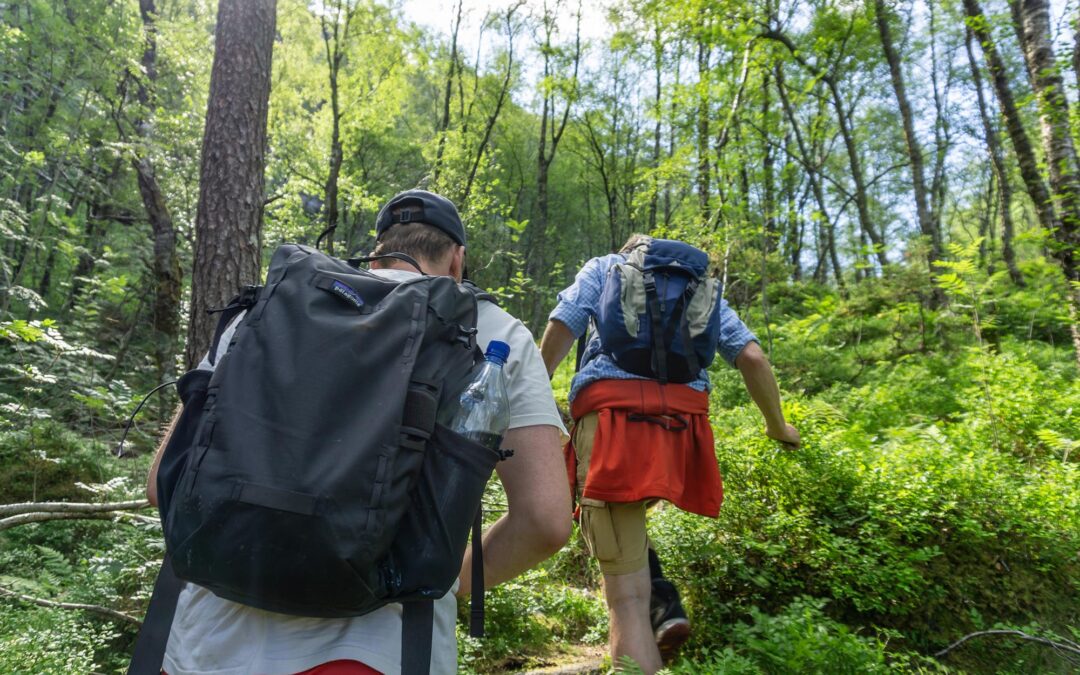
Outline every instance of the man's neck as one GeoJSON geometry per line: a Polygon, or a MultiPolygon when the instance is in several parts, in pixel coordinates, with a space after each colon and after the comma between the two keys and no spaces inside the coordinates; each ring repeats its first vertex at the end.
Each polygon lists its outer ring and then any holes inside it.
{"type": "Polygon", "coordinates": [[[425,261],[416,260],[420,267],[419,272],[416,267],[404,261],[392,258],[387,258],[371,263],[375,269],[381,269],[405,271],[415,273],[422,272],[420,273],[429,274],[429,267],[425,261]]]}

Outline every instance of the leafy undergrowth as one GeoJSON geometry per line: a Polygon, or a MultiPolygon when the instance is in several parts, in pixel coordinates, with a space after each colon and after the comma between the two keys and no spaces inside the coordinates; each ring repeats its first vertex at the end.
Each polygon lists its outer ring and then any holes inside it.
{"type": "MultiPolygon", "coordinates": [[[[812,287],[785,286],[773,294],[772,326],[757,333],[771,350],[785,395],[786,414],[803,434],[804,448],[788,452],[767,439],[736,371],[715,365],[712,411],[726,498],[719,519],[709,520],[659,506],[651,513],[650,533],[670,577],[679,585],[696,630],[671,673],[1067,672],[1077,667],[1070,654],[1010,636],[979,637],[937,658],[933,656],[970,632],[1008,627],[1056,641],[1080,641],[1080,396],[1074,358],[1053,307],[1055,289],[1029,289],[996,300],[992,278],[980,287],[979,304],[956,297],[947,309],[933,311],[902,301],[908,280],[897,278],[866,286],[846,300],[812,287]]],[[[461,622],[459,660],[462,673],[513,672],[574,661],[605,647],[608,622],[596,568],[575,536],[555,559],[487,595],[487,636],[475,641],[461,622]]],[[[0,584],[37,597],[107,606],[139,615],[144,605],[161,546],[154,528],[106,521],[31,524],[0,532],[0,584]]],[[[119,460],[52,420],[0,434],[0,467],[5,503],[27,499],[119,499],[139,494],[146,460],[119,460]]],[[[121,672],[131,646],[132,629],[82,612],[38,608],[0,599],[0,672],[121,672]]],[[[486,499],[492,520],[505,508],[505,497],[494,484],[486,499]]],[[[564,402],[571,372],[566,364],[554,381],[564,402]]],[[[750,315],[751,326],[764,326],[764,318],[750,315]]]]}

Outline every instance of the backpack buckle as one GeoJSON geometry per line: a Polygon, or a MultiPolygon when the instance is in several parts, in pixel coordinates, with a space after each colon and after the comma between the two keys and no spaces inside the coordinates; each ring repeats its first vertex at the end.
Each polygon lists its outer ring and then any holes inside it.
{"type": "Polygon", "coordinates": [[[263,287],[260,285],[245,285],[240,293],[237,303],[243,306],[252,306],[256,303],[258,294],[263,287]]]}
{"type": "Polygon", "coordinates": [[[478,332],[476,328],[467,328],[458,324],[457,329],[458,333],[454,340],[455,341],[461,343],[465,348],[470,350],[475,349],[477,345],[476,338],[478,332]]]}

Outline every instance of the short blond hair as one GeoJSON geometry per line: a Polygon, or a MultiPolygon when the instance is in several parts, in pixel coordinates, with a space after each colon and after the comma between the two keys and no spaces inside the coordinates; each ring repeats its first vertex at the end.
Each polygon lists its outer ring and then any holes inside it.
{"type": "Polygon", "coordinates": [[[638,233],[633,233],[619,251],[620,254],[627,254],[639,246],[646,243],[652,239],[649,235],[638,233]]]}

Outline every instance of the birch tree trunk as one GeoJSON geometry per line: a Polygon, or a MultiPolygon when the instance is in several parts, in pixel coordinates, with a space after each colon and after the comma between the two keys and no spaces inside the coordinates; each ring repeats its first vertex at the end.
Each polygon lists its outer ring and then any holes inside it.
{"type": "Polygon", "coordinates": [[[1080,240],[1080,180],[1077,157],[1069,126],[1069,106],[1064,82],[1055,60],[1049,14],[1050,10],[1048,0],[1010,0],[1021,41],[1021,45],[1033,89],[1037,96],[1042,140],[1048,168],[1049,180],[1062,225],[1055,234],[1060,246],[1056,255],[1062,262],[1069,280],[1078,281],[1075,259],[1077,245],[1080,240]]]}

